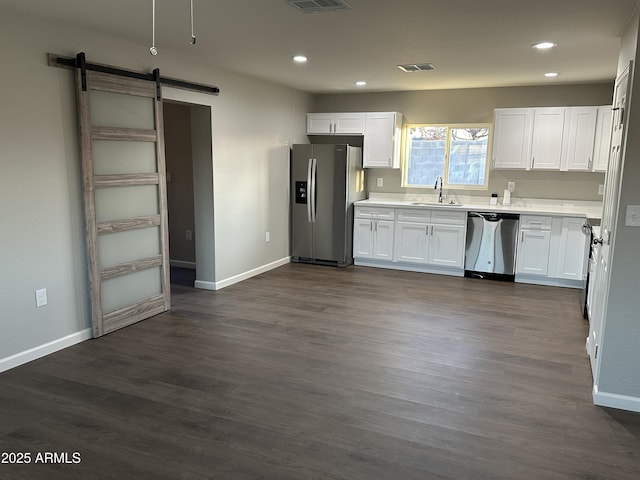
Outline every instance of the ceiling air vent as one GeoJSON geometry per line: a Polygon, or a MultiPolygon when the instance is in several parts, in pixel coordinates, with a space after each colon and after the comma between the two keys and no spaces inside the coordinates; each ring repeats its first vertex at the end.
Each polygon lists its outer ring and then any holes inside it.
{"type": "Polygon", "coordinates": [[[398,65],[398,67],[405,72],[410,73],[421,71],[429,71],[435,69],[434,65],[430,63],[425,63],[423,64],[410,64],[398,65]]]}
{"type": "Polygon", "coordinates": [[[313,13],[342,10],[351,9],[351,7],[344,0],[288,0],[288,3],[303,13],[313,13]]]}

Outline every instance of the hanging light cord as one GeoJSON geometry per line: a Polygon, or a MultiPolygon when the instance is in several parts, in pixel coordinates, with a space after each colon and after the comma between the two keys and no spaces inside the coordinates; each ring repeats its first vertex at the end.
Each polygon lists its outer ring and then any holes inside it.
{"type": "Polygon", "coordinates": [[[193,5],[193,0],[190,1],[191,10],[190,8],[191,22],[191,36],[190,43],[195,46],[196,41],[196,37],[194,33],[194,24],[193,5]]]}
{"type": "MultiPolygon", "coordinates": [[[[151,55],[155,56],[158,52],[155,46],[155,28],[156,6],[156,0],[152,0],[152,44],[149,50],[151,55]]],[[[194,0],[190,0],[190,8],[191,30],[191,35],[190,44],[195,45],[196,41],[196,37],[194,31],[193,1],[194,0]]]]}
{"type": "Polygon", "coordinates": [[[149,50],[151,54],[155,56],[158,52],[155,46],[155,18],[156,4],[156,0],[152,0],[152,44],[149,50]]]}

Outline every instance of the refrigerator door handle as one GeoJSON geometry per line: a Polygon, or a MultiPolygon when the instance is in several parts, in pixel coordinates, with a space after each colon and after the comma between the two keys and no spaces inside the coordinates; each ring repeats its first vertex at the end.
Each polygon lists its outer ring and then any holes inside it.
{"type": "Polygon", "coordinates": [[[316,190],[317,184],[316,186],[317,176],[317,158],[312,158],[311,177],[312,175],[311,184],[310,198],[311,206],[311,222],[316,222],[316,190]]]}
{"type": "Polygon", "coordinates": [[[311,193],[311,188],[313,180],[312,175],[313,159],[309,158],[308,164],[307,187],[307,214],[308,222],[312,222],[312,200],[313,196],[311,193]]]}

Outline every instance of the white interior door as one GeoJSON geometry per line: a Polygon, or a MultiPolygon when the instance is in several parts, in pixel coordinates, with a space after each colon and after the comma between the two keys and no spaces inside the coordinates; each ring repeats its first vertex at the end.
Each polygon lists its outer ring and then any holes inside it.
{"type": "Polygon", "coordinates": [[[79,68],[76,72],[76,85],[82,154],[85,213],[91,297],[93,336],[100,336],[170,309],[166,181],[162,116],[162,104],[158,96],[159,88],[155,82],[87,70],[85,80],[79,68]]]}
{"type": "Polygon", "coordinates": [[[594,287],[592,314],[590,321],[589,337],[587,339],[587,349],[590,359],[594,382],[597,383],[597,361],[602,329],[606,312],[608,291],[610,275],[610,262],[614,231],[618,213],[621,173],[626,121],[626,110],[629,93],[629,78],[630,66],[616,79],[614,95],[612,134],[608,169],[606,174],[601,227],[601,237],[594,240],[601,244],[596,262],[597,266],[594,287]]]}

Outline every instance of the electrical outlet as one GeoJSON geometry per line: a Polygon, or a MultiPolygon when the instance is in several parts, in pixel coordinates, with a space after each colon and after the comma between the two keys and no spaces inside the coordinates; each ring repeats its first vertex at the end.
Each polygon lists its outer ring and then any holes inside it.
{"type": "Polygon", "coordinates": [[[44,289],[40,289],[35,291],[36,301],[36,307],[39,308],[47,305],[48,301],[47,300],[47,292],[46,288],[44,289]]]}
{"type": "Polygon", "coordinates": [[[507,182],[507,190],[512,193],[515,191],[515,182],[507,182]]]}
{"type": "Polygon", "coordinates": [[[186,240],[191,241],[192,239],[192,230],[186,230],[185,232],[185,236],[186,240]]]}
{"type": "Polygon", "coordinates": [[[626,210],[625,222],[625,226],[640,227],[640,205],[627,205],[626,210]]]}
{"type": "Polygon", "coordinates": [[[383,179],[382,177],[378,177],[377,180],[377,187],[383,187],[383,179]]]}
{"type": "Polygon", "coordinates": [[[265,242],[268,243],[270,242],[270,232],[266,232],[265,235],[265,242]]]}
{"type": "Polygon", "coordinates": [[[599,184],[598,187],[598,195],[603,195],[604,193],[604,184],[599,184]]]}

